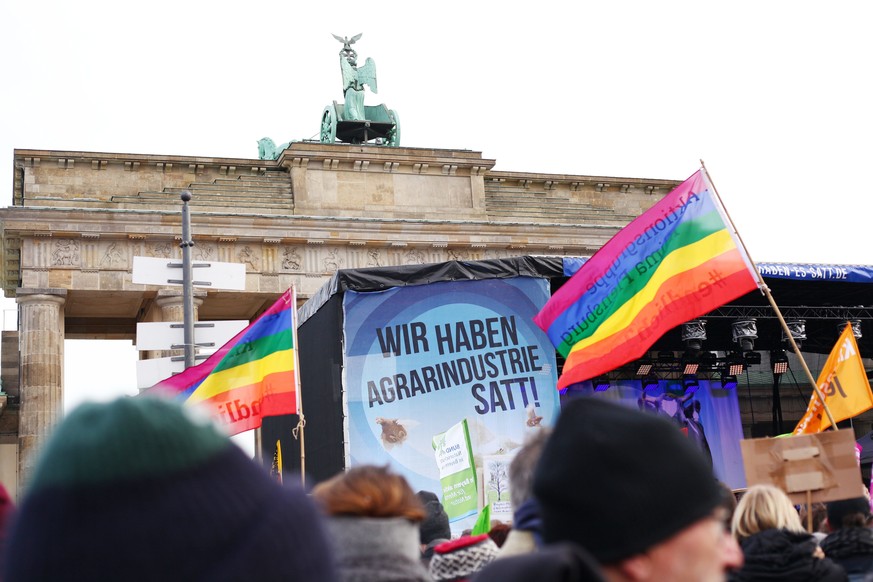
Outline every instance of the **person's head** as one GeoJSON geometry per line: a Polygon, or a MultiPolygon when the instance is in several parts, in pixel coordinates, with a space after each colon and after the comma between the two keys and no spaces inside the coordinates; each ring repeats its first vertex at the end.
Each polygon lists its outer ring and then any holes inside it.
{"type": "Polygon", "coordinates": [[[595,398],[576,398],[565,406],[543,451],[534,479],[534,493],[540,504],[546,543],[572,542],[586,548],[601,565],[609,580],[671,580],[676,582],[722,580],[727,570],[742,564],[742,555],[736,543],[726,532],[722,491],[702,453],[674,424],[658,416],[595,398]]]}
{"type": "Polygon", "coordinates": [[[859,527],[867,527],[871,517],[870,504],[869,500],[865,497],[856,497],[858,498],[847,499],[828,502],[826,505],[828,527],[833,531],[844,528],[859,527]]]}
{"type": "Polygon", "coordinates": [[[551,432],[549,429],[543,428],[533,433],[515,455],[509,466],[510,498],[513,510],[517,510],[522,504],[533,496],[533,483],[535,470],[541,454],[551,432]]]}
{"type": "Polygon", "coordinates": [[[313,490],[313,496],[320,504],[328,515],[384,518],[391,517],[402,517],[416,523],[420,522],[425,516],[425,512],[417,495],[413,492],[405,478],[393,472],[386,466],[362,465],[351,469],[317,485],[313,490]]]}
{"type": "Polygon", "coordinates": [[[724,483],[720,481],[719,485],[721,489],[722,497],[722,501],[721,505],[725,511],[727,523],[730,524],[733,515],[737,505],[737,500],[733,490],[724,483]]]}
{"type": "Polygon", "coordinates": [[[434,554],[430,562],[429,571],[431,577],[434,582],[465,582],[495,559],[498,554],[498,548],[486,533],[475,536],[466,536],[437,545],[434,549],[434,554]]]}
{"type": "Polygon", "coordinates": [[[491,528],[488,533],[488,535],[498,548],[501,548],[505,542],[511,529],[509,524],[501,522],[497,522],[492,524],[491,528]]]}
{"type": "Polygon", "coordinates": [[[748,489],[740,500],[734,513],[731,529],[734,536],[739,542],[761,531],[773,529],[785,529],[795,532],[805,532],[798,513],[788,496],[780,489],[771,485],[754,485],[748,489]]]}
{"type": "Polygon", "coordinates": [[[279,579],[334,580],[332,556],[319,513],[300,488],[278,484],[207,420],[170,401],[137,396],[106,403],[85,403],[76,408],[57,427],[40,455],[11,531],[2,578],[8,582],[24,580],[112,580],[279,579]]]}
{"type": "Polygon", "coordinates": [[[419,526],[420,544],[425,546],[436,540],[447,540],[451,538],[451,531],[448,516],[442,504],[434,493],[426,491],[420,491],[416,494],[422,503],[426,514],[419,526]]]}

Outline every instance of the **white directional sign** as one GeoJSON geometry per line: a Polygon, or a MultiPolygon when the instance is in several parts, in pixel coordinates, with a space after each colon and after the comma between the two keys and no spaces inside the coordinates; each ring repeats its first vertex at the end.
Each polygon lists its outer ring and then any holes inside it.
{"type": "MultiPolygon", "coordinates": [[[[245,290],[245,265],[241,263],[233,263],[210,261],[192,261],[192,284],[196,287],[207,287],[216,289],[245,290]]],[[[158,285],[182,285],[183,276],[181,259],[156,258],[134,256],[133,261],[132,280],[133,284],[158,285]]]]}
{"type": "MultiPolygon", "coordinates": [[[[175,346],[180,349],[184,341],[184,324],[180,322],[152,322],[148,323],[137,323],[136,344],[137,350],[167,350],[175,346]]],[[[199,321],[194,323],[194,342],[197,346],[207,349],[218,349],[249,324],[248,320],[229,320],[227,321],[199,321]]]]}

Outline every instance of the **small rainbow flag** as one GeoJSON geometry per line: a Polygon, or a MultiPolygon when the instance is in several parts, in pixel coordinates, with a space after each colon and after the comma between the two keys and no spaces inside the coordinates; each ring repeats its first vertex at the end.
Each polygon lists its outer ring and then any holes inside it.
{"type": "Polygon", "coordinates": [[[557,291],[534,319],[566,360],[558,386],[562,388],[601,375],[642,356],[667,331],[757,288],[754,266],[727,225],[729,221],[702,168],[614,236],[557,291]]]}
{"type": "Polygon", "coordinates": [[[227,426],[229,434],[233,435],[261,426],[263,417],[297,413],[297,391],[295,369],[295,325],[296,297],[292,287],[263,314],[203,362],[158,383],[143,394],[171,396],[189,405],[204,406],[227,426]]]}

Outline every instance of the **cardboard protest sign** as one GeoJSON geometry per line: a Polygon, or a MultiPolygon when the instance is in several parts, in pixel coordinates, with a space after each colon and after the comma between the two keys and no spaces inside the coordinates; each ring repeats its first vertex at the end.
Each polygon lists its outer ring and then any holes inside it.
{"type": "Polygon", "coordinates": [[[854,433],[848,429],[807,435],[800,435],[778,438],[747,439],[741,442],[742,453],[748,486],[759,484],[772,484],[786,492],[795,504],[824,502],[861,496],[862,481],[855,448],[854,433]]]}

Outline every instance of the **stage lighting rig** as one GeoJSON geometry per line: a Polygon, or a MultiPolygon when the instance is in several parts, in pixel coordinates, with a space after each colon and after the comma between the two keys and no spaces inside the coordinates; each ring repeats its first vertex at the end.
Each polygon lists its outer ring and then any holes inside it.
{"type": "Polygon", "coordinates": [[[701,350],[703,341],[707,340],[706,329],[706,321],[699,319],[684,323],[681,327],[681,338],[683,342],[688,350],[697,351],[701,350]]]}
{"type": "MultiPolygon", "coordinates": [[[[807,339],[806,330],[806,320],[802,319],[785,320],[786,326],[790,332],[790,334],[798,348],[798,349],[802,346],[802,342],[807,339]]],[[[782,341],[787,343],[788,337],[783,328],[782,333],[782,341]]]]}
{"type": "Polygon", "coordinates": [[[770,354],[771,371],[775,375],[780,375],[786,373],[789,368],[789,362],[785,350],[773,350],[770,354]]]}
{"type": "Polygon", "coordinates": [[[754,340],[757,339],[757,327],[755,319],[741,319],[731,323],[732,336],[733,342],[737,343],[742,351],[750,351],[754,349],[754,340]]]}
{"type": "Polygon", "coordinates": [[[722,389],[727,390],[736,390],[738,383],[736,375],[723,374],[721,377],[721,383],[722,389]]]}

